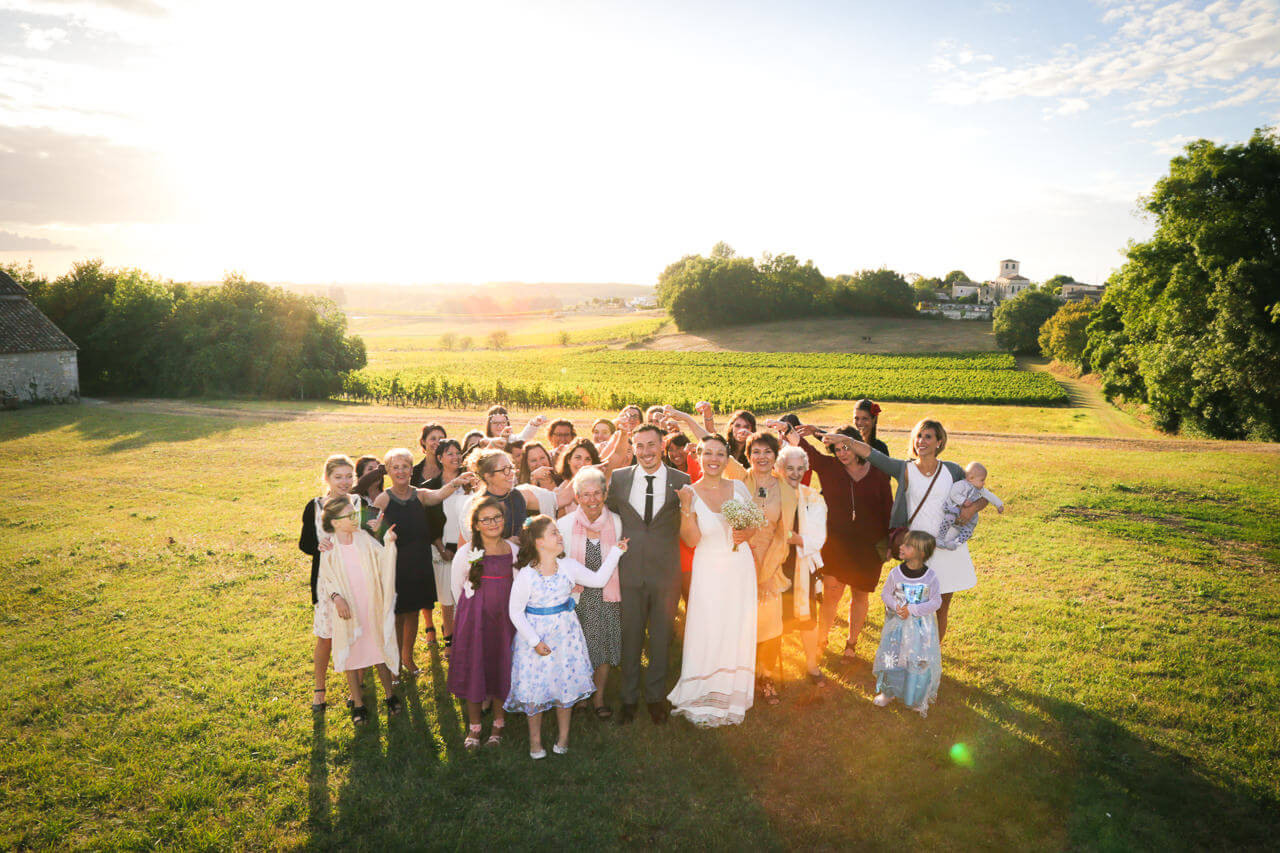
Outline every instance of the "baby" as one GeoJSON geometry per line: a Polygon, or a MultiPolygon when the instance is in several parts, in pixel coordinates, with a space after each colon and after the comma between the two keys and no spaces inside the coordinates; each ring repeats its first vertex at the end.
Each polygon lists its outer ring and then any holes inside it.
{"type": "Polygon", "coordinates": [[[998,512],[1003,513],[1004,505],[998,497],[984,487],[988,469],[977,461],[969,463],[966,469],[965,479],[952,485],[943,510],[943,519],[937,538],[937,547],[952,551],[965,542],[972,536],[978,521],[977,513],[965,524],[957,524],[957,516],[965,503],[983,498],[996,507],[998,512]]]}

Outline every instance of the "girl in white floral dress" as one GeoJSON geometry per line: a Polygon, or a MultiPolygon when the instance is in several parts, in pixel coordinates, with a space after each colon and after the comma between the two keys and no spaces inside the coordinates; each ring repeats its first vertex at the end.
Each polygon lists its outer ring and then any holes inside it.
{"type": "Polygon", "coordinates": [[[550,517],[540,516],[527,520],[520,534],[520,545],[515,564],[519,572],[510,591],[509,612],[518,634],[514,642],[510,693],[504,706],[507,711],[528,714],[531,759],[543,759],[546,753],[541,744],[542,713],[555,707],[559,732],[553,751],[559,754],[567,753],[572,705],[594,693],[593,675],[585,639],[575,612],[575,602],[571,594],[575,585],[602,587],[609,581],[628,542],[621,538],[606,556],[599,570],[593,571],[578,561],[565,558],[563,538],[550,517]]]}

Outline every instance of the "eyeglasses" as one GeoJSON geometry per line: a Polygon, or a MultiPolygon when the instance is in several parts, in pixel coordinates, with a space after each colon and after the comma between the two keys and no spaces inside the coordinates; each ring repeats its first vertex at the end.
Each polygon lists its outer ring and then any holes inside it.
{"type": "Polygon", "coordinates": [[[333,520],[349,519],[356,518],[358,513],[352,512],[337,516],[333,520]]]}
{"type": "Polygon", "coordinates": [[[507,466],[500,467],[493,470],[490,474],[509,474],[515,469],[510,465],[505,465],[507,466]]]}
{"type": "Polygon", "coordinates": [[[477,519],[478,524],[489,526],[503,524],[506,519],[502,516],[491,516],[489,517],[477,519]]]}

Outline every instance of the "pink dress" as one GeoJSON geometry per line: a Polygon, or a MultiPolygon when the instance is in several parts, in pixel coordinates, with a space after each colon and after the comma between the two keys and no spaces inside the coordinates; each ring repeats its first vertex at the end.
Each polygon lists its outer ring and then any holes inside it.
{"type": "Polygon", "coordinates": [[[380,633],[378,620],[373,612],[370,591],[371,576],[360,560],[358,550],[354,544],[344,545],[339,543],[337,546],[341,554],[352,599],[348,602],[353,618],[359,627],[359,635],[350,648],[346,662],[345,670],[355,670],[386,662],[378,640],[380,633]]]}

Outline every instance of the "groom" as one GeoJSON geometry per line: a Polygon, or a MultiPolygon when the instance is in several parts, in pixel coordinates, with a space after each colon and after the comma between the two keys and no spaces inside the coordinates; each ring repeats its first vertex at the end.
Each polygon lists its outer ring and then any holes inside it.
{"type": "Polygon", "coordinates": [[[686,474],[663,464],[664,432],[655,425],[647,424],[639,427],[631,438],[637,464],[614,471],[606,507],[622,519],[622,536],[630,540],[627,552],[622,556],[620,565],[622,640],[622,710],[617,722],[624,725],[634,719],[641,690],[641,658],[647,632],[649,665],[644,675],[644,694],[653,723],[665,724],[670,712],[667,694],[667,665],[675,615],[681,588],[681,567],[678,543],[681,515],[676,492],[691,481],[686,474]]]}

